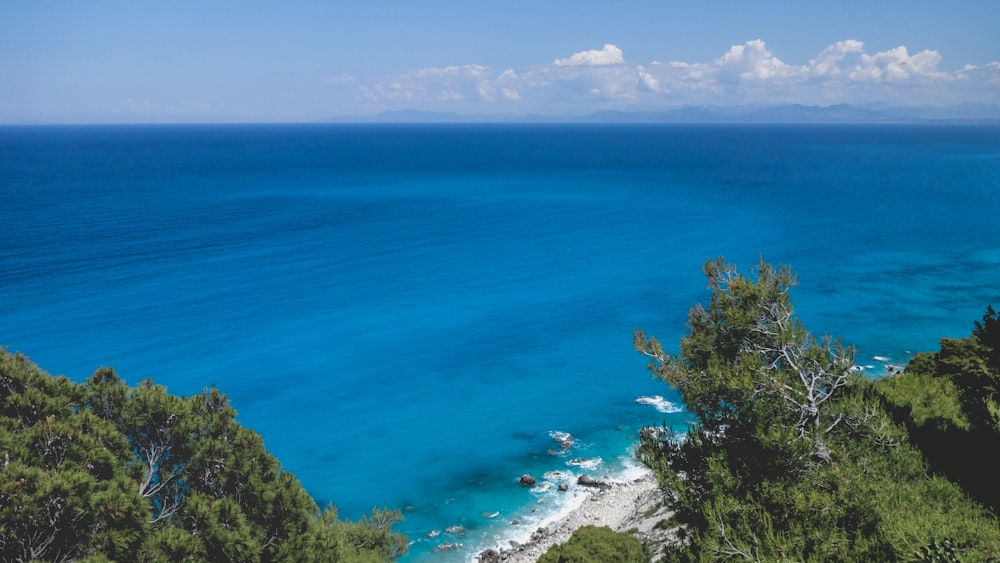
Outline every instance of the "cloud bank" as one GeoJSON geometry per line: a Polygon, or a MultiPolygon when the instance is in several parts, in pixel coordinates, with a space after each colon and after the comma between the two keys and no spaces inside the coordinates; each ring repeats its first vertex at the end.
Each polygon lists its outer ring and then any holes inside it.
{"type": "Polygon", "coordinates": [[[996,103],[1000,98],[1000,61],[980,67],[966,65],[954,71],[942,70],[943,57],[935,50],[924,50],[911,54],[906,45],[870,54],[862,41],[851,39],[832,43],[804,64],[787,64],[759,39],[732,46],[714,60],[704,62],[656,61],[640,64],[628,61],[619,46],[606,43],[601,49],[581,51],[534,68],[495,70],[481,64],[420,69],[360,88],[360,98],[386,110],[397,107],[467,111],[591,111],[603,109],[650,109],[697,105],[797,104],[812,105],[848,104],[939,105],[961,103],[996,103]]]}

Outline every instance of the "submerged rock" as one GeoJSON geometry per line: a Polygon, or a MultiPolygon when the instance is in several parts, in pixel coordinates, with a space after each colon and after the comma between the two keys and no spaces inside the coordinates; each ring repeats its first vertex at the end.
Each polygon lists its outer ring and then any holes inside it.
{"type": "Polygon", "coordinates": [[[445,530],[447,533],[457,535],[464,535],[466,531],[465,528],[460,525],[456,525],[446,528],[445,530]]]}

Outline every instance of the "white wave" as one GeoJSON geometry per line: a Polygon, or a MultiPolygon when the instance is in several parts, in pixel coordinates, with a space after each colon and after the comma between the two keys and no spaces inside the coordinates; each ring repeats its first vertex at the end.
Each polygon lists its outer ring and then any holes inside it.
{"type": "Polygon", "coordinates": [[[562,443],[572,442],[573,438],[570,433],[556,430],[549,432],[549,436],[553,438],[556,441],[562,443]]]}
{"type": "Polygon", "coordinates": [[[543,478],[549,481],[562,481],[570,478],[574,475],[570,472],[558,470],[554,470],[543,473],[543,478]]]}
{"type": "Polygon", "coordinates": [[[622,464],[622,468],[617,474],[613,475],[609,478],[609,482],[630,482],[635,481],[653,472],[649,467],[643,464],[633,457],[622,457],[620,460],[622,464]]]}
{"type": "MultiPolygon", "coordinates": [[[[580,509],[592,495],[593,491],[589,488],[575,485],[577,474],[569,471],[559,470],[546,471],[543,478],[554,483],[567,480],[572,480],[569,490],[565,492],[552,489],[537,497],[539,504],[535,504],[533,508],[523,507],[515,514],[492,522],[504,522],[503,528],[495,528],[480,537],[480,541],[465,552],[465,561],[472,563],[477,562],[476,555],[486,548],[503,549],[510,549],[512,540],[521,544],[530,541],[532,534],[540,527],[549,527],[561,521],[574,511],[580,509]],[[516,518],[518,525],[510,525],[516,518]]],[[[632,482],[652,471],[629,455],[620,457],[621,467],[612,467],[610,474],[603,476],[601,480],[609,483],[632,482]]]]}
{"type": "Polygon", "coordinates": [[[544,493],[552,489],[552,483],[543,481],[536,486],[531,489],[531,492],[537,494],[544,493]]]}
{"type": "Polygon", "coordinates": [[[575,458],[567,461],[566,464],[584,469],[592,470],[597,468],[603,463],[603,459],[598,456],[593,458],[575,458]]]}
{"type": "Polygon", "coordinates": [[[667,400],[663,397],[659,395],[653,396],[641,396],[637,398],[635,402],[642,404],[654,406],[658,412],[667,414],[681,412],[683,409],[679,406],[667,400]]]}
{"type": "Polygon", "coordinates": [[[891,357],[877,355],[872,357],[874,360],[882,362],[886,362],[891,361],[891,357]]]}
{"type": "Polygon", "coordinates": [[[510,549],[512,540],[520,544],[527,543],[535,531],[541,527],[547,527],[563,519],[582,506],[591,495],[591,491],[581,487],[577,487],[568,492],[550,493],[550,502],[546,502],[547,509],[527,511],[516,518],[518,525],[512,525],[513,520],[509,522],[505,528],[492,534],[490,538],[484,538],[482,543],[466,553],[466,561],[472,562],[476,560],[476,555],[484,549],[491,547],[495,549],[510,549]]]}

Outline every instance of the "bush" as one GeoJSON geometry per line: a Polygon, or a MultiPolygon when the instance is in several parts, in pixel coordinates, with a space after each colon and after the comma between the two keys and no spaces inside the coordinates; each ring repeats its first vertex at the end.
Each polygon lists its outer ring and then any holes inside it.
{"type": "Polygon", "coordinates": [[[616,532],[607,527],[584,526],[575,531],[566,543],[552,547],[539,559],[539,563],[644,563],[648,560],[644,553],[641,542],[635,537],[629,534],[616,532]]]}

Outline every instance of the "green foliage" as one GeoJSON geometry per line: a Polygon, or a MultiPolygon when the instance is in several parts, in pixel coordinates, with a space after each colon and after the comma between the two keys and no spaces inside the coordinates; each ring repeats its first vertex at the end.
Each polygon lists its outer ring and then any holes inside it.
{"type": "MultiPolygon", "coordinates": [[[[904,407],[908,409],[908,416],[916,426],[928,426],[943,430],[954,428],[968,431],[971,427],[970,422],[965,414],[957,386],[949,378],[937,377],[931,373],[907,368],[905,376],[900,376],[887,378],[879,385],[887,403],[897,407],[904,407]]],[[[920,363],[927,354],[921,354],[913,360],[920,363]]]]}
{"type": "Polygon", "coordinates": [[[1000,316],[989,306],[981,321],[975,322],[971,335],[962,339],[941,339],[939,352],[918,354],[901,374],[878,382],[878,389],[891,409],[896,420],[908,429],[910,441],[924,453],[934,471],[941,473],[960,483],[969,495],[1000,512],[1000,490],[995,485],[995,469],[982,461],[980,452],[1000,450],[1000,316]]]}
{"type": "Polygon", "coordinates": [[[0,449],[3,453],[0,462],[0,559],[5,560],[64,560],[102,553],[113,559],[133,559],[147,526],[149,510],[126,475],[129,453],[126,441],[112,426],[89,412],[77,408],[81,397],[79,387],[64,378],[54,378],[42,372],[24,357],[0,351],[0,449]]]}
{"type": "Polygon", "coordinates": [[[607,527],[583,526],[574,532],[566,543],[554,546],[539,558],[538,563],[645,563],[648,559],[643,550],[641,542],[632,535],[613,531],[607,527]]]}
{"type": "Polygon", "coordinates": [[[983,347],[985,351],[985,359],[987,365],[995,378],[1000,374],[1000,312],[995,311],[990,304],[981,321],[976,321],[974,330],[972,335],[983,347]]]}
{"type": "MultiPolygon", "coordinates": [[[[901,387],[916,387],[921,383],[932,381],[939,386],[951,386],[949,396],[961,405],[968,424],[959,427],[964,430],[1000,433],[995,412],[1000,392],[1000,315],[990,306],[981,321],[977,321],[971,335],[962,339],[945,338],[940,341],[940,351],[930,354],[920,354],[907,366],[905,377],[897,378],[903,382],[894,385],[901,387]]],[[[893,399],[894,404],[912,409],[911,418],[919,427],[927,422],[920,416],[919,402],[908,396],[897,398],[892,396],[891,388],[894,384],[886,383],[886,394],[893,399]]]]}
{"type": "Polygon", "coordinates": [[[1000,529],[990,511],[970,500],[960,485],[931,471],[920,448],[912,446],[912,429],[918,426],[956,430],[990,425],[1000,410],[994,392],[996,381],[989,354],[994,350],[978,335],[999,333],[992,309],[978,326],[974,342],[943,342],[942,352],[932,357],[917,357],[915,364],[948,376],[910,374],[877,382],[852,374],[853,351],[830,338],[814,339],[793,316],[789,292],[796,278],[787,267],[774,268],[761,261],[750,278],[740,275],[720,258],[704,266],[709,280],[710,306],[692,308],[679,355],[665,352],[660,342],[637,330],[635,348],[651,359],[650,371],[678,389],[688,408],[700,417],[684,440],[660,428],[642,431],[638,457],[656,471],[668,506],[674,511],[680,543],[667,547],[665,558],[676,562],[728,559],[798,561],[950,560],[976,561],[1000,558],[1000,529]],[[900,424],[902,413],[911,424],[900,424]]]}
{"type": "Polygon", "coordinates": [[[738,275],[735,267],[719,258],[704,265],[710,293],[710,305],[707,310],[700,304],[690,310],[688,324],[690,331],[681,341],[681,353],[677,355],[665,352],[660,342],[638,330],[633,334],[636,350],[651,358],[649,368],[654,374],[679,390],[688,408],[698,417],[700,426],[710,433],[725,432],[733,437],[742,434],[733,427],[751,428],[764,419],[770,424],[779,421],[792,424],[801,437],[811,439],[814,455],[823,459],[828,455],[822,437],[840,422],[839,415],[829,405],[840,389],[850,383],[854,351],[829,338],[815,339],[794,316],[789,291],[796,283],[796,277],[787,266],[775,268],[762,259],[751,276],[738,275]]]}
{"type": "Polygon", "coordinates": [[[23,356],[0,350],[0,503],[0,561],[43,560],[140,561],[388,561],[406,553],[406,539],[392,529],[402,518],[398,511],[376,510],[359,522],[338,521],[335,508],[321,512],[295,477],[281,470],[277,461],[266,449],[260,436],[236,422],[236,414],[225,395],[213,387],[189,398],[174,396],[148,379],[131,389],[110,368],[101,368],[82,385],[44,373],[23,356]]]}

